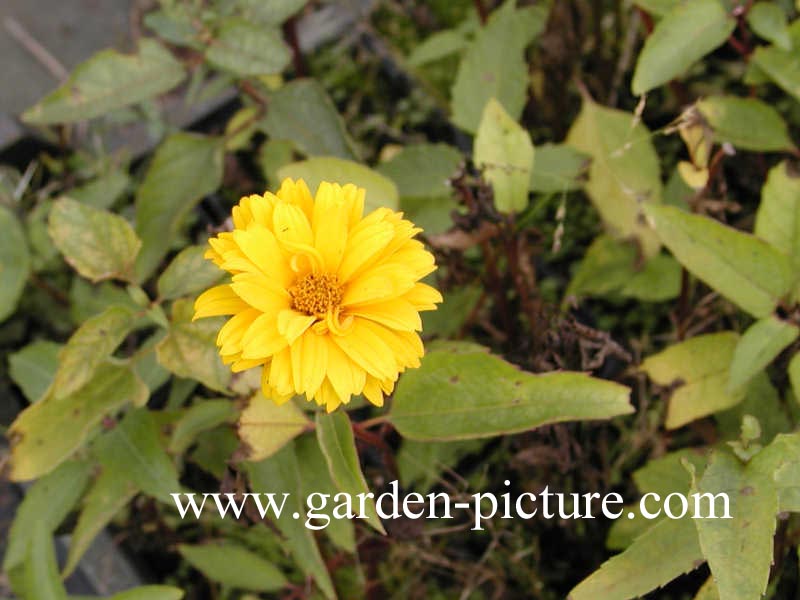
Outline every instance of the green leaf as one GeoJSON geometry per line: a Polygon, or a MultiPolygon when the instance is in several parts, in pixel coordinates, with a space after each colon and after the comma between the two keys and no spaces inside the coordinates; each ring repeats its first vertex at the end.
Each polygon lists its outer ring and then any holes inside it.
{"type": "Polygon", "coordinates": [[[376,170],[394,181],[398,188],[400,196],[400,208],[409,219],[429,234],[441,233],[452,226],[451,213],[457,209],[457,203],[452,197],[452,190],[449,183],[449,178],[454,175],[463,159],[461,154],[451,146],[443,144],[418,144],[405,147],[389,160],[377,166],[376,170]]]}
{"type": "Polygon", "coordinates": [[[746,388],[744,399],[732,408],[717,413],[713,416],[717,422],[718,439],[728,441],[738,440],[741,436],[741,425],[744,418],[750,416],[757,419],[762,430],[761,443],[768,443],[779,434],[789,431],[791,427],[784,403],[766,373],[762,371],[751,379],[746,388]]]}
{"type": "Polygon", "coordinates": [[[466,131],[473,133],[478,130],[484,108],[491,97],[495,98],[515,121],[520,117],[525,102],[528,84],[528,67],[523,56],[525,48],[543,28],[548,12],[537,6],[516,10],[513,1],[507,0],[502,7],[493,12],[487,24],[479,29],[460,63],[452,89],[452,121],[466,131]]]}
{"type": "Polygon", "coordinates": [[[103,210],[97,209],[68,198],[63,198],[55,202],[50,213],[48,227],[51,238],[66,260],[80,275],[94,282],[113,278],[131,280],[133,266],[141,246],[141,242],[131,226],[124,218],[103,210]]]}
{"type": "Polygon", "coordinates": [[[265,3],[261,0],[233,0],[238,14],[248,20],[255,21],[262,24],[266,24],[277,25],[282,23],[291,16],[299,11],[307,4],[307,0],[271,0],[265,3]]]}
{"type": "Polygon", "coordinates": [[[682,574],[692,571],[704,561],[698,541],[698,534],[691,519],[662,519],[640,536],[622,553],[611,558],[570,592],[568,599],[573,600],[626,600],[640,596],[664,585],[682,574]]]}
{"type": "Polygon", "coordinates": [[[756,374],[760,372],[775,359],[779,353],[791,344],[800,334],[800,328],[773,315],[756,322],[747,329],[738,342],[730,366],[730,373],[727,388],[731,393],[742,389],[756,374]]]}
{"type": "Polygon", "coordinates": [[[25,234],[20,222],[12,211],[4,206],[0,205],[0,229],[4,232],[0,238],[0,323],[15,311],[20,297],[24,289],[30,269],[31,259],[25,234]]]}
{"type": "Polygon", "coordinates": [[[206,59],[213,65],[240,77],[248,77],[280,73],[289,63],[290,53],[283,40],[279,30],[236,18],[225,19],[216,35],[209,43],[206,52],[206,59]]]}
{"type": "Polygon", "coordinates": [[[689,214],[675,207],[663,206],[648,206],[645,210],[661,240],[684,267],[721,294],[758,319],[770,315],[778,303],[790,291],[793,275],[788,258],[760,239],[722,224],[708,217],[689,214]]]}
{"type": "Polygon", "coordinates": [[[196,439],[200,433],[226,423],[231,424],[235,422],[238,412],[234,404],[228,399],[213,399],[197,398],[196,403],[187,409],[174,425],[168,448],[169,452],[178,455],[183,454],[196,439]]]}
{"type": "Polygon", "coordinates": [[[267,189],[279,189],[281,182],[277,171],[282,167],[294,161],[294,148],[293,143],[287,140],[269,139],[262,145],[257,158],[259,168],[263,177],[267,184],[267,189]]]}
{"type": "Polygon", "coordinates": [[[131,182],[130,176],[124,170],[113,170],[108,173],[100,176],[88,183],[76,188],[71,189],[66,195],[73,199],[98,209],[109,209],[129,187],[131,182]]]}
{"type": "Polygon", "coordinates": [[[77,566],[81,558],[97,535],[110,523],[112,519],[136,495],[137,489],[125,478],[125,471],[116,471],[105,468],[96,479],[86,495],[78,521],[71,535],[67,560],[63,570],[63,577],[69,576],[77,566]]]}
{"type": "Polygon", "coordinates": [[[519,126],[495,99],[491,98],[484,109],[474,144],[474,160],[493,189],[495,206],[502,212],[520,212],[527,206],[530,174],[534,164],[534,147],[526,130],[519,126]]]}
{"type": "MultiPolygon", "coordinates": [[[[800,175],[793,170],[789,163],[784,161],[771,169],[768,174],[766,182],[762,189],[761,201],[756,215],[755,234],[785,254],[790,258],[794,273],[800,272],[800,175]]],[[[800,297],[800,287],[795,283],[794,298],[800,297]]]]}
{"type": "MultiPolygon", "coordinates": [[[[349,417],[344,411],[337,411],[328,415],[317,411],[316,420],[316,430],[318,442],[327,462],[331,477],[340,491],[345,493],[354,498],[361,494],[369,494],[369,489],[363,475],[361,468],[349,417]]],[[[367,523],[383,535],[387,534],[375,509],[374,499],[368,497],[364,503],[367,523]]]]}
{"type": "Polygon", "coordinates": [[[308,156],[328,155],[348,159],[355,158],[352,143],[347,134],[344,124],[328,94],[319,82],[313,79],[299,79],[285,85],[270,96],[269,108],[266,116],[262,123],[268,135],[274,139],[291,140],[298,149],[308,156]]]}
{"type": "Polygon", "coordinates": [[[670,257],[662,254],[656,255],[637,268],[638,259],[636,249],[633,245],[620,242],[606,235],[600,235],[590,246],[572,278],[565,294],[565,298],[572,296],[629,297],[651,302],[660,302],[677,297],[680,290],[681,269],[678,263],[670,257]]]}
{"type": "Polygon", "coordinates": [[[264,459],[274,454],[310,426],[310,422],[303,412],[293,402],[289,401],[279,405],[264,396],[261,390],[257,390],[251,397],[247,406],[242,412],[239,420],[238,429],[239,436],[247,451],[248,458],[255,461],[264,459]]]}
{"type": "Polygon", "coordinates": [[[171,53],[158,43],[150,39],[141,38],[137,54],[125,55],[111,49],[101,51],[74,69],[66,83],[23,113],[22,119],[29,124],[40,124],[67,123],[93,118],[123,107],[143,101],[172,89],[184,79],[185,72],[180,62],[173,57],[171,53]]]}
{"type": "MultiPolygon", "coordinates": [[[[326,494],[332,499],[340,490],[332,480],[326,459],[315,436],[306,434],[295,439],[295,448],[298,464],[302,464],[305,480],[313,482],[313,493],[326,494]]],[[[318,514],[322,513],[330,517],[330,521],[324,531],[334,544],[347,552],[352,553],[356,552],[356,546],[354,526],[351,520],[333,518],[335,504],[327,501],[324,508],[314,512],[318,514]]]]}
{"type": "Polygon", "coordinates": [[[143,492],[168,504],[172,504],[170,493],[179,492],[181,488],[175,466],[162,446],[156,421],[146,408],[137,408],[129,411],[121,421],[110,431],[104,433],[95,438],[92,447],[93,453],[106,469],[121,474],[143,492]]]}
{"type": "Polygon", "coordinates": [[[408,65],[412,67],[420,67],[448,56],[462,51],[468,46],[469,41],[464,32],[458,29],[448,29],[434,33],[413,48],[408,56],[407,61],[408,65]]]}
{"type": "Polygon", "coordinates": [[[581,188],[588,171],[590,160],[588,156],[565,144],[555,144],[550,143],[535,147],[536,156],[531,173],[529,188],[531,192],[548,193],[563,193],[581,188]]]}
{"type": "Polygon", "coordinates": [[[25,592],[24,597],[39,600],[67,600],[66,590],[59,576],[57,567],[55,551],[51,534],[44,523],[38,521],[33,523],[32,537],[25,566],[24,577],[25,592]]]}
{"type": "Polygon", "coordinates": [[[47,340],[38,340],[9,355],[9,374],[14,383],[21,388],[26,398],[32,403],[38,401],[48,389],[52,381],[58,366],[58,354],[63,345],[47,340]]]}
{"type": "Polygon", "coordinates": [[[97,369],[114,351],[128,334],[134,324],[134,316],[130,309],[120,306],[113,306],[83,323],[73,334],[59,353],[59,363],[53,382],[53,394],[56,399],[67,397],[87,383],[92,377],[97,369]]]}
{"type": "Polygon", "coordinates": [[[696,107],[714,131],[715,138],[720,142],[727,142],[740,149],[755,151],[780,151],[791,150],[794,146],[789,136],[786,124],[780,114],[771,106],[755,98],[742,98],[734,96],[711,96],[697,102],[696,107]]]}
{"type": "Polygon", "coordinates": [[[697,472],[703,472],[708,461],[708,450],[704,448],[688,448],[671,452],[659,458],[649,460],[646,465],[636,470],[632,476],[638,490],[643,494],[651,492],[659,494],[663,498],[670,494],[675,492],[679,493],[688,492],[691,483],[690,474],[684,465],[684,461],[690,463],[697,472]]]}
{"type": "Polygon", "coordinates": [[[682,0],[634,0],[634,4],[656,17],[663,17],[670,13],[674,8],[680,4],[682,0]]]}
{"type": "Polygon", "coordinates": [[[782,8],[773,2],[756,2],[747,13],[747,21],[750,26],[757,35],[766,40],[772,42],[778,47],[786,51],[792,51],[792,41],[788,30],[786,14],[782,8]]]}
{"type": "Polygon", "coordinates": [[[729,368],[739,336],[732,332],[724,332],[698,336],[671,346],[658,354],[648,357],[642,364],[642,369],[657,385],[666,386],[679,385],[671,392],[665,426],[670,429],[678,428],[694,420],[731,407],[741,401],[741,395],[730,395],[726,389],[729,373],[729,368]]]}
{"type": "Polygon", "coordinates": [[[164,585],[146,585],[123,591],[112,596],[109,600],[181,600],[184,596],[184,592],[177,588],[164,585]]]}
{"type": "Polygon", "coordinates": [[[276,591],[286,586],[287,581],[283,574],[271,563],[244,547],[228,542],[216,544],[200,545],[193,546],[184,544],[178,545],[178,550],[185,560],[211,580],[230,587],[256,591],[276,591]]]}
{"type": "Polygon", "coordinates": [[[335,599],[336,595],[329,573],[323,560],[312,531],[305,527],[306,509],[302,500],[305,496],[302,473],[293,444],[289,444],[274,455],[261,461],[244,463],[244,467],[249,477],[251,488],[255,493],[272,492],[277,494],[288,493],[283,512],[289,516],[296,512],[300,515],[301,519],[287,518],[274,519],[275,524],[286,540],[286,544],[301,570],[307,575],[313,578],[326,598],[335,599]]]}
{"type": "Polygon", "coordinates": [[[566,143],[592,158],[588,181],[584,188],[598,211],[608,232],[618,239],[636,238],[642,247],[643,254],[647,257],[655,255],[659,248],[658,238],[640,221],[641,205],[660,202],[661,196],[660,163],[651,141],[651,133],[632,114],[600,106],[585,95],[581,112],[569,132],[566,143]]]}
{"type": "Polygon", "coordinates": [[[687,71],[695,62],[724,43],[736,26],[736,19],[729,15],[720,0],[694,0],[679,4],[659,21],[646,41],[637,61],[632,82],[632,92],[638,96],[671,80],[687,71]]]}
{"type": "Polygon", "coordinates": [[[758,471],[758,465],[746,466],[729,453],[718,451],[712,455],[711,462],[693,492],[713,494],[726,493],[729,499],[731,519],[694,518],[703,554],[710,567],[722,600],[748,600],[761,598],[766,590],[773,553],[773,540],[778,509],[778,499],[771,472],[768,476],[758,471]]]}
{"type": "Polygon", "coordinates": [[[397,187],[401,198],[436,198],[450,196],[452,190],[448,181],[455,173],[463,159],[461,154],[454,148],[446,144],[424,144],[407,145],[390,159],[376,167],[376,171],[393,180],[397,187]]]}
{"type": "Polygon", "coordinates": [[[38,523],[42,524],[47,532],[53,532],[71,511],[82,495],[90,477],[91,467],[89,463],[69,460],[63,463],[57,468],[34,483],[27,491],[23,500],[19,506],[8,533],[7,545],[3,561],[3,571],[7,573],[24,562],[31,542],[34,526],[38,523]]]}
{"type": "Polygon", "coordinates": [[[160,298],[170,300],[196,293],[207,289],[219,281],[224,274],[216,265],[204,258],[206,246],[188,246],[178,254],[160,276],[157,282],[158,293],[160,298]]]}
{"type": "Polygon", "coordinates": [[[156,356],[161,365],[179,377],[196,379],[211,390],[226,391],[231,378],[230,369],[222,363],[215,342],[221,323],[219,319],[203,319],[195,322],[191,321],[193,310],[191,300],[178,300],[172,306],[172,322],[167,336],[156,345],[156,356]]]}
{"type": "Polygon", "coordinates": [[[787,51],[775,46],[767,47],[759,46],[751,56],[751,63],[772,80],[776,84],[786,92],[800,101],[800,57],[796,51],[787,51]]]}
{"type": "Polygon", "coordinates": [[[423,358],[421,368],[404,373],[398,382],[390,415],[391,421],[402,435],[411,439],[440,441],[486,437],[523,431],[551,423],[575,420],[604,419],[631,413],[633,409],[629,403],[629,389],[614,383],[593,378],[581,373],[559,372],[537,375],[525,372],[497,357],[490,355],[482,347],[466,343],[452,343],[439,350],[431,351],[423,358]]]}
{"type": "Polygon", "coordinates": [[[708,578],[698,591],[692,600],[720,600],[719,595],[713,576],[708,578]]]}
{"type": "Polygon", "coordinates": [[[104,417],[113,413],[128,402],[139,403],[148,396],[148,390],[130,368],[104,363],[98,368],[93,377],[87,384],[68,397],[57,399],[50,395],[25,409],[16,419],[9,429],[11,443],[10,480],[23,481],[38,477],[49,472],[71,456],[93,434],[104,417]]]}
{"type": "Polygon", "coordinates": [[[788,368],[788,373],[793,392],[796,399],[800,399],[800,351],[791,358],[788,368]]]}
{"type": "Polygon", "coordinates": [[[322,181],[342,184],[352,183],[366,190],[365,205],[365,214],[379,207],[386,207],[394,210],[398,208],[399,196],[397,188],[393,181],[368,167],[352,161],[334,157],[317,157],[285,165],[278,170],[279,178],[304,179],[313,195],[322,181]]]}
{"type": "Polygon", "coordinates": [[[157,149],[136,196],[136,230],[144,245],[136,262],[136,275],[139,280],[147,279],[170,248],[185,219],[202,197],[216,190],[221,185],[223,165],[223,146],[219,139],[192,133],[179,132],[169,136],[157,149]]]}

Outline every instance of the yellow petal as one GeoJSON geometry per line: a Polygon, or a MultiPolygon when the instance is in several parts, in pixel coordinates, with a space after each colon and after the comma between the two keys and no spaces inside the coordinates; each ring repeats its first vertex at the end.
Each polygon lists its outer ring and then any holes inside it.
{"type": "Polygon", "coordinates": [[[384,403],[384,399],[380,383],[375,377],[368,375],[366,381],[363,391],[363,395],[369,402],[378,407],[382,407],[384,403]]]}
{"type": "Polygon", "coordinates": [[[295,393],[292,380],[291,353],[289,347],[287,347],[275,355],[271,361],[269,377],[269,386],[274,389],[277,394],[282,396],[295,393]]]}
{"type": "Polygon", "coordinates": [[[373,303],[397,297],[410,291],[414,287],[415,279],[409,269],[400,263],[381,263],[370,269],[346,285],[341,304],[345,307],[373,303]]]}
{"type": "Polygon", "coordinates": [[[246,359],[260,359],[265,360],[284,349],[288,344],[285,337],[278,332],[275,314],[261,314],[251,324],[242,337],[242,357],[246,359]]]}
{"type": "Polygon", "coordinates": [[[348,209],[341,188],[323,181],[318,189],[313,210],[312,225],[314,232],[315,247],[321,256],[323,269],[330,273],[336,273],[343,257],[347,241],[348,223],[348,209]]]}
{"type": "Polygon", "coordinates": [[[328,348],[323,336],[317,334],[312,330],[308,330],[291,345],[292,369],[294,388],[299,393],[305,393],[310,400],[314,396],[325,378],[328,364],[328,348]]]}
{"type": "Polygon", "coordinates": [[[304,180],[300,179],[296,181],[288,179],[284,179],[276,195],[281,200],[285,203],[289,203],[298,206],[304,213],[309,220],[311,218],[314,201],[309,189],[304,180]]]}
{"type": "Polygon", "coordinates": [[[284,336],[290,345],[313,324],[316,318],[312,315],[306,315],[290,309],[284,309],[278,313],[277,327],[279,332],[284,336]]]}
{"type": "Polygon", "coordinates": [[[196,300],[194,306],[195,314],[194,312],[193,320],[206,317],[235,314],[248,308],[247,303],[240,298],[233,290],[229,284],[214,286],[202,293],[196,300]]]}
{"type": "Polygon", "coordinates": [[[380,335],[368,325],[369,322],[362,319],[354,319],[345,336],[332,335],[331,338],[348,356],[368,373],[381,379],[388,378],[397,378],[397,367],[390,348],[380,335]]]}
{"type": "Polygon", "coordinates": [[[261,313],[255,309],[248,308],[230,318],[223,326],[218,334],[216,343],[220,348],[221,354],[233,354],[240,353],[242,349],[242,339],[246,331],[255,320],[261,313]]]}
{"type": "Polygon", "coordinates": [[[365,220],[350,232],[338,273],[339,280],[345,282],[357,275],[359,271],[376,261],[380,253],[391,241],[394,235],[394,227],[389,223],[380,221],[364,226],[365,220]]]}
{"type": "Polygon", "coordinates": [[[348,310],[347,314],[362,317],[396,330],[413,331],[419,331],[423,326],[418,312],[410,302],[401,298],[396,298],[379,302],[362,305],[348,310]]]}
{"type": "Polygon", "coordinates": [[[416,283],[412,289],[403,296],[404,299],[412,303],[417,311],[430,310],[436,310],[436,303],[441,303],[443,300],[441,293],[433,287],[423,283],[416,283]]]}
{"type": "Polygon", "coordinates": [[[289,284],[293,275],[288,265],[288,259],[284,254],[272,232],[260,225],[255,225],[247,230],[238,230],[233,233],[235,242],[247,258],[257,267],[259,271],[279,285],[285,287],[289,284]]]}
{"type": "Polygon", "coordinates": [[[231,287],[236,294],[250,306],[256,308],[262,312],[271,314],[274,319],[278,312],[289,307],[291,299],[289,292],[261,274],[241,273],[233,276],[231,287]]]}
{"type": "Polygon", "coordinates": [[[360,394],[364,386],[367,376],[365,370],[351,359],[347,355],[327,334],[324,339],[328,347],[327,360],[328,358],[327,377],[342,402],[347,403],[352,395],[360,394]]]}

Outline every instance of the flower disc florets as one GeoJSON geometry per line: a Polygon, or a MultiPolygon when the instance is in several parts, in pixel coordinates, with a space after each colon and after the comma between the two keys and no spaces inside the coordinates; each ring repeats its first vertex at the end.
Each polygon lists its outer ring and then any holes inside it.
{"type": "Polygon", "coordinates": [[[244,197],[232,211],[234,230],[211,238],[206,256],[232,275],[232,282],[206,290],[195,302],[195,318],[231,314],[216,339],[223,361],[236,371],[262,366],[262,387],[266,395],[280,402],[300,393],[331,410],[359,393],[379,407],[404,369],[417,367],[424,351],[418,332],[421,328],[420,310],[433,310],[442,299],[438,291],[418,281],[435,269],[434,258],[414,236],[421,231],[399,213],[383,207],[363,216],[365,191],[352,185],[321,183],[314,198],[303,181],[284,180],[278,193],[244,197]]]}

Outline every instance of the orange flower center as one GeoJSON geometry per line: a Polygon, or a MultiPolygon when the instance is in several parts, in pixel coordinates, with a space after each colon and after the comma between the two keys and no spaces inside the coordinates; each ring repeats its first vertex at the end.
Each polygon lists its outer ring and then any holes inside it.
{"type": "Polygon", "coordinates": [[[336,275],[311,273],[300,280],[288,290],[292,299],[292,308],[308,315],[318,315],[325,314],[329,309],[333,309],[339,306],[343,296],[343,292],[336,275]]]}

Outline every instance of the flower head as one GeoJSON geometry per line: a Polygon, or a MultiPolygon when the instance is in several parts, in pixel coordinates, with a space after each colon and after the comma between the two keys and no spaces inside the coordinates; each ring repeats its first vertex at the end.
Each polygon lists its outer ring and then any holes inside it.
{"type": "Polygon", "coordinates": [[[381,407],[384,395],[392,392],[399,373],[418,366],[424,351],[418,332],[421,328],[420,310],[433,310],[442,299],[438,290],[418,281],[435,269],[434,258],[414,236],[421,231],[397,212],[382,207],[363,217],[365,190],[350,184],[344,186],[323,182],[313,198],[304,182],[286,179],[276,194],[244,196],[232,212],[234,230],[213,237],[205,256],[232,275],[231,283],[212,287],[197,298],[194,318],[232,314],[220,331],[216,341],[223,361],[236,372],[263,365],[261,383],[265,394],[279,402],[301,393],[331,411],[360,393],[374,404],[381,407]]]}

